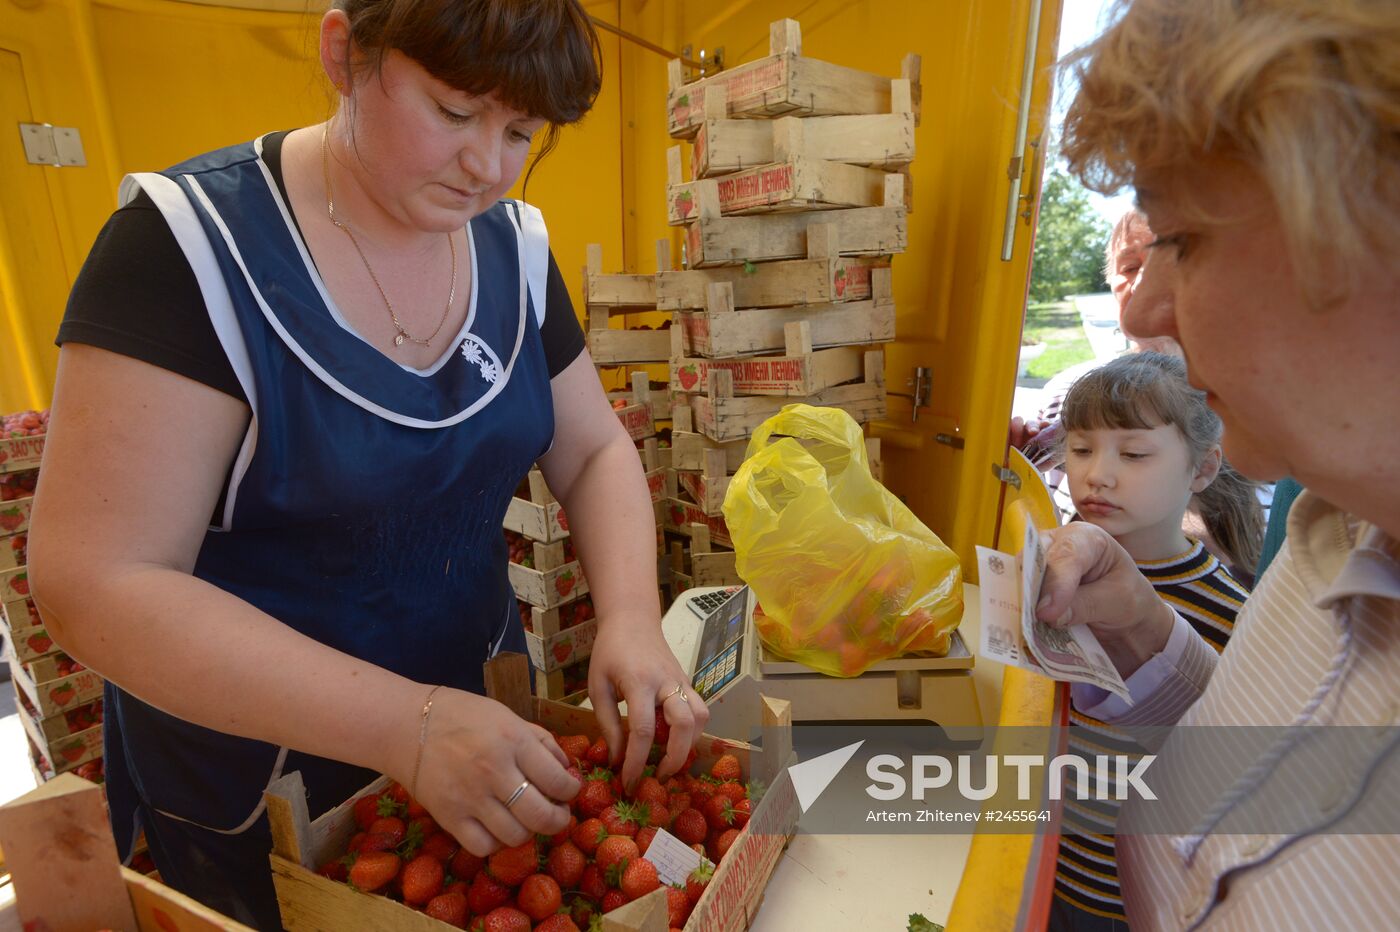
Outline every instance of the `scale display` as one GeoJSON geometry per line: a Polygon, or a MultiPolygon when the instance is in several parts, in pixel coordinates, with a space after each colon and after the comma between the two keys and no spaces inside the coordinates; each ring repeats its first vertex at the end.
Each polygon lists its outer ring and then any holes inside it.
{"type": "Polygon", "coordinates": [[[691,687],[706,701],[736,677],[740,669],[747,611],[750,589],[745,585],[705,618],[691,687]]]}

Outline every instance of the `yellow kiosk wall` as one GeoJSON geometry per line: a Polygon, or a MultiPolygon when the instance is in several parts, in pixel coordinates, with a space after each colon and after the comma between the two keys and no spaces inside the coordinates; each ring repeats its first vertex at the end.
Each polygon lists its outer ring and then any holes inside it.
{"type": "MultiPolygon", "coordinates": [[[[922,53],[922,124],[917,136],[909,251],[894,261],[899,340],[886,351],[889,389],[902,393],[915,365],[933,369],[932,400],[914,423],[908,398],[891,397],[889,419],[873,431],[883,439],[888,484],[972,566],[972,545],[991,542],[1000,489],[991,469],[1003,459],[1030,251],[1031,223],[1018,218],[1012,261],[999,259],[1030,0],[818,0],[795,5],[791,0],[614,0],[586,4],[590,13],[670,49],[723,47],[730,65],[767,54],[768,22],[788,14],[800,17],[807,55],[895,76],[906,51],[922,53]]],[[[159,169],[200,151],[324,118],[333,102],[315,60],[317,15],[151,0],[0,0],[0,115],[10,137],[0,149],[0,410],[48,405],[58,356],[52,342],[73,277],[115,201],[116,184],[127,171],[159,169]],[[13,126],[23,121],[80,128],[88,166],[57,168],[25,164],[13,126]]],[[[664,215],[666,60],[603,31],[605,84],[597,106],[582,125],[566,131],[559,149],[537,170],[528,194],[549,220],[554,250],[577,303],[584,246],[601,241],[608,268],[652,271],[655,239],[670,237],[676,261],[680,246],[664,215]]],[[[1045,112],[1061,2],[1044,0],[1029,135],[1036,139],[1045,112]]],[[[1029,176],[1022,189],[1034,204],[1041,166],[1028,146],[1029,176]]]]}

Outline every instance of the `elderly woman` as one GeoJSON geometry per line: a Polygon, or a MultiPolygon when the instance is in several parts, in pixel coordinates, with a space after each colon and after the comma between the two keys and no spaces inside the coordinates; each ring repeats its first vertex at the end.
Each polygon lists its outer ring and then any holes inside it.
{"type": "MultiPolygon", "coordinates": [[[[1400,717],[1400,435],[1390,425],[1400,400],[1395,377],[1400,336],[1400,5],[1387,0],[1133,0],[1106,34],[1079,55],[1080,92],[1068,115],[1064,151],[1075,171],[1102,190],[1133,183],[1156,238],[1125,323],[1134,335],[1174,337],[1183,346],[1192,378],[1225,422],[1225,452],[1242,472],[1264,480],[1292,474],[1308,488],[1289,515],[1288,541],[1238,618],[1233,640],[1219,657],[1151,588],[1125,552],[1100,530],[1083,522],[1054,531],[1038,615],[1052,625],[1089,624],[1129,684],[1134,704],[1076,686],[1075,705],[1115,724],[1278,726],[1237,766],[1191,828],[1119,837],[1119,866],[1128,916],[1134,929],[1395,928],[1400,922],[1400,894],[1382,878],[1400,869],[1400,835],[1375,817],[1395,812],[1375,804],[1398,784],[1393,730],[1343,764],[1335,762],[1300,802],[1311,817],[1272,826],[1216,831],[1306,751],[1311,724],[1394,726],[1400,717]],[[1348,835],[1338,827],[1365,812],[1373,819],[1348,835]]],[[[1201,757],[1185,760],[1177,734],[1163,747],[1156,793],[1171,792],[1213,763],[1201,757]]]]}

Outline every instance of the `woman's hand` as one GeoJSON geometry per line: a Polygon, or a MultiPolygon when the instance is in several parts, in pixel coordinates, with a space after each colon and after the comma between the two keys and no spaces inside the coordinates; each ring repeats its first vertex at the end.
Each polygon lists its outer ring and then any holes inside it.
{"type": "Polygon", "coordinates": [[[1163,649],[1175,623],[1175,615],[1156,592],[1126,551],[1105,531],[1086,522],[1075,522],[1048,532],[1047,566],[1036,614],[1041,621],[1056,627],[1087,623],[1125,680],[1147,660],[1163,649]]]}
{"type": "Polygon", "coordinates": [[[435,820],[473,854],[484,857],[502,847],[521,845],[534,834],[556,834],[567,825],[570,813],[566,803],[577,794],[581,785],[566,769],[568,761],[551,734],[544,728],[525,721],[495,700],[444,687],[435,694],[417,777],[415,796],[432,814],[435,820]],[[505,803],[525,780],[531,784],[509,809],[505,803]]]}
{"type": "Polygon", "coordinates": [[[667,643],[657,621],[615,617],[600,620],[589,672],[589,693],[600,727],[616,762],[619,750],[627,743],[620,777],[628,788],[641,776],[656,733],[655,717],[658,707],[670,729],[665,755],[656,769],[660,779],[679,771],[709,720],[709,711],[703,700],[690,689],[690,680],[667,643]],[[617,701],[626,700],[628,712],[628,730],[624,736],[617,701]]]}

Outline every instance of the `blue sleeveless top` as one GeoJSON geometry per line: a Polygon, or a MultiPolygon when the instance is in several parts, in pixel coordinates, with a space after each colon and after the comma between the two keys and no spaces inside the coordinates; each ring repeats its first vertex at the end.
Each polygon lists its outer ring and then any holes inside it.
{"type": "MultiPolygon", "coordinates": [[[[447,354],[424,371],[397,364],[355,334],[335,307],[255,142],[209,153],[159,174],[131,176],[122,184],[123,203],[140,187],[153,197],[194,270],[215,328],[252,408],[252,419],[224,489],[223,508],[203,542],[193,574],[325,645],[419,681],[482,692],[482,662],[500,648],[525,649],[508,575],[502,521],[513,490],[551,443],[554,427],[550,384],[536,309],[543,308],[548,246],[538,211],[518,202],[502,201],[467,226],[473,286],[466,320],[447,354]]],[[[313,815],[339,804],[374,776],[360,769],[193,725],[163,712],[108,684],[106,781],[120,844],[140,804],[222,834],[241,834],[259,821],[264,786],[284,772],[302,771],[313,815]]]]}

